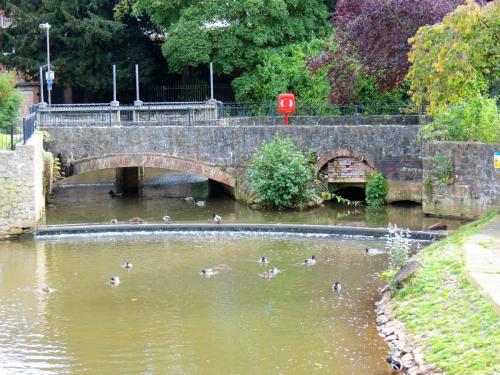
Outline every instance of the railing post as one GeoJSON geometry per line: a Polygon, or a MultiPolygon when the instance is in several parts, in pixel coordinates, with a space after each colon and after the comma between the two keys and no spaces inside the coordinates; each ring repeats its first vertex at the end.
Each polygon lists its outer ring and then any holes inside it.
{"type": "MultiPolygon", "coordinates": [[[[11,125],[11,130],[10,134],[11,142],[11,150],[14,150],[15,149],[14,140],[14,125],[11,125]]],[[[24,122],[24,119],[23,120],[24,122]]]]}

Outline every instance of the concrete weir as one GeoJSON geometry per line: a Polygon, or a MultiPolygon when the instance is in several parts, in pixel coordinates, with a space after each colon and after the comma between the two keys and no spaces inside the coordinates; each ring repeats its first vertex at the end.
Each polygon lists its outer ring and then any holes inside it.
{"type": "MultiPolygon", "coordinates": [[[[386,228],[376,228],[332,225],[278,224],[184,224],[119,224],[61,225],[45,226],[38,229],[35,236],[74,235],[102,233],[107,233],[111,234],[123,232],[240,232],[271,233],[302,234],[325,235],[358,236],[362,236],[379,238],[385,236],[388,232],[386,228]]],[[[446,237],[446,232],[438,231],[419,231],[415,230],[410,232],[410,239],[425,241],[439,240],[446,237]]]]}

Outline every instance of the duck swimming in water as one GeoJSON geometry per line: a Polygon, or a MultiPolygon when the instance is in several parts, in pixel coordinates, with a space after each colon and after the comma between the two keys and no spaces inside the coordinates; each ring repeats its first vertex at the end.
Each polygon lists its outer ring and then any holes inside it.
{"type": "Polygon", "coordinates": [[[269,271],[264,272],[264,273],[258,275],[260,276],[267,279],[272,278],[278,275],[281,271],[276,267],[272,267],[269,271]]]}
{"type": "Polygon", "coordinates": [[[312,255],[311,257],[304,260],[304,264],[308,265],[312,265],[316,264],[316,262],[315,255],[312,255]]]}
{"type": "Polygon", "coordinates": [[[120,278],[117,276],[112,276],[110,282],[111,286],[118,286],[120,283],[120,278]]]}
{"type": "Polygon", "coordinates": [[[130,269],[129,270],[133,268],[133,264],[131,262],[127,261],[122,265],[122,268],[126,269],[130,269]]]}
{"type": "Polygon", "coordinates": [[[112,190],[110,190],[108,194],[112,197],[110,198],[114,198],[123,195],[120,193],[115,192],[112,190]]]}
{"type": "Polygon", "coordinates": [[[219,224],[222,222],[222,217],[219,215],[215,213],[213,213],[212,219],[214,223],[219,224]]]}
{"type": "Polygon", "coordinates": [[[141,224],[145,222],[144,219],[143,219],[139,217],[135,217],[129,220],[132,224],[141,224]]]}
{"type": "Polygon", "coordinates": [[[162,218],[165,223],[170,223],[172,220],[170,216],[166,215],[164,216],[162,217],[164,218],[162,218]]]}
{"type": "Polygon", "coordinates": [[[116,218],[112,218],[109,222],[110,224],[114,224],[113,225],[118,223],[118,220],[116,218]]]}
{"type": "Polygon", "coordinates": [[[268,264],[269,263],[269,259],[265,256],[262,256],[258,261],[258,263],[264,264],[268,264]]]}
{"type": "Polygon", "coordinates": [[[336,281],[332,286],[332,290],[339,292],[341,291],[342,287],[340,283],[341,282],[336,281]]]}
{"type": "Polygon", "coordinates": [[[46,286],[40,290],[45,293],[50,293],[51,291],[49,287],[47,286],[46,286]]]}
{"type": "Polygon", "coordinates": [[[218,272],[211,268],[204,268],[203,270],[202,268],[201,275],[204,277],[210,277],[216,275],[218,272]]]}

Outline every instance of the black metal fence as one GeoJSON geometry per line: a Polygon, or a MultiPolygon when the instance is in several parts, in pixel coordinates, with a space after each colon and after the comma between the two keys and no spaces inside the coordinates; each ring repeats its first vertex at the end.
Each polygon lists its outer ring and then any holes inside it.
{"type": "MultiPolygon", "coordinates": [[[[192,102],[205,101],[210,99],[210,86],[206,84],[197,84],[195,85],[166,85],[149,87],[141,89],[141,100],[148,102],[192,102]]],[[[235,100],[233,90],[230,85],[214,85],[214,98],[219,101],[226,102],[231,102],[235,100]]]]}
{"type": "Polygon", "coordinates": [[[36,111],[22,119],[22,126],[19,124],[9,126],[0,130],[0,150],[14,150],[16,145],[20,143],[26,143],[35,131],[36,127],[36,111]]]}
{"type": "MultiPolygon", "coordinates": [[[[139,125],[146,126],[185,125],[274,125],[283,123],[283,116],[277,112],[276,103],[227,103],[206,101],[208,102],[193,102],[145,103],[140,106],[112,106],[108,104],[53,105],[50,109],[46,108],[38,112],[38,121],[40,127],[53,126],[110,126],[117,125],[128,126],[139,125]]],[[[290,116],[290,124],[303,125],[347,125],[358,124],[362,125],[385,124],[405,124],[410,125],[420,123],[421,108],[411,104],[357,105],[333,106],[326,103],[298,103],[294,114],[290,116]]]]}

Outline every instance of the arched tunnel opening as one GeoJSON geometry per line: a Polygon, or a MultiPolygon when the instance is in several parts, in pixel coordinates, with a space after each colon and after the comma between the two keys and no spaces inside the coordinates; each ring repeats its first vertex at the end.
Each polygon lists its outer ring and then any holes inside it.
{"type": "Polygon", "coordinates": [[[391,203],[392,206],[399,207],[405,207],[403,208],[419,206],[420,204],[421,203],[409,200],[398,200],[400,201],[395,201],[391,203]]]}
{"type": "Polygon", "coordinates": [[[353,201],[365,201],[365,187],[363,186],[357,186],[347,185],[345,186],[337,186],[337,188],[332,192],[337,195],[350,200],[353,201]]]}

